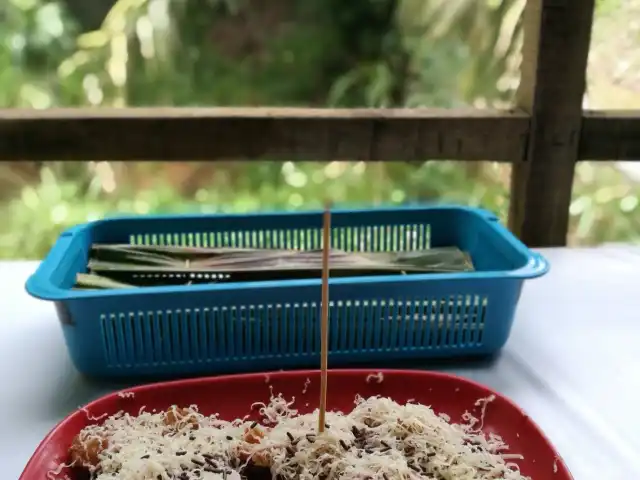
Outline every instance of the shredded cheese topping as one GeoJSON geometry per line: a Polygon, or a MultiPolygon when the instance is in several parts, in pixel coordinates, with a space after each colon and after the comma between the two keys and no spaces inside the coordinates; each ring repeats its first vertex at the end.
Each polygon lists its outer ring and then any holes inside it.
{"type": "MultiPolygon", "coordinates": [[[[294,402],[272,394],[269,404],[255,403],[263,419],[263,425],[243,419],[227,422],[216,416],[203,416],[194,404],[186,408],[173,407],[166,412],[152,413],[141,410],[137,416],[121,413],[108,417],[102,424],[88,426],[77,436],[86,451],[105,440],[106,447],[94,452],[99,461],[92,465],[85,464],[96,480],[118,479],[123,480],[207,480],[252,478],[251,469],[261,469],[277,480],[348,479],[405,480],[416,479],[461,480],[529,480],[520,473],[514,460],[522,459],[521,455],[504,453],[508,447],[496,434],[485,435],[475,426],[483,422],[466,412],[464,424],[452,424],[446,415],[435,413],[430,407],[414,403],[401,405],[387,398],[375,397],[365,398],[357,397],[352,413],[328,412],[325,433],[316,433],[318,411],[302,415],[293,407],[294,402]]],[[[477,402],[483,412],[492,397],[477,402]]]]}
{"type": "Polygon", "coordinates": [[[384,374],[381,372],[376,372],[378,373],[373,373],[368,375],[365,379],[366,383],[370,383],[375,380],[375,382],[379,384],[383,382],[384,380],[384,374]]]}

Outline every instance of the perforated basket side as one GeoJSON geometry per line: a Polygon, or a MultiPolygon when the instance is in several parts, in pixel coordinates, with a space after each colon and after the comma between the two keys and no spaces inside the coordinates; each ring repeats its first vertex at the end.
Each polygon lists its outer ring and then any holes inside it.
{"type": "MultiPolygon", "coordinates": [[[[320,303],[316,300],[266,301],[260,301],[260,294],[241,302],[219,305],[215,300],[211,303],[190,300],[186,303],[179,302],[154,309],[123,308],[106,302],[95,317],[64,326],[75,363],[79,369],[96,374],[114,376],[157,374],[249,371],[264,368],[303,367],[317,363],[320,351],[320,303]]],[[[330,355],[334,366],[347,365],[353,362],[482,354],[494,352],[504,344],[510,329],[516,297],[509,293],[512,289],[506,288],[498,298],[482,288],[482,294],[453,294],[410,296],[365,296],[363,292],[347,292],[336,286],[336,296],[344,297],[346,293],[356,298],[332,301],[330,305],[330,355]]]]}
{"type": "MultiPolygon", "coordinates": [[[[230,361],[241,359],[264,359],[276,356],[314,356],[319,354],[319,303],[313,302],[300,304],[269,304],[228,307],[181,309],[152,312],[116,312],[100,315],[100,323],[105,342],[106,355],[109,365],[115,367],[140,364],[145,365],[156,363],[230,361]]],[[[333,302],[330,307],[330,348],[332,353],[346,354],[367,351],[397,351],[407,349],[438,349],[475,347],[483,345],[487,300],[476,295],[448,299],[411,301],[407,302],[388,300],[333,302]]]]}
{"type": "MultiPolygon", "coordinates": [[[[225,231],[204,231],[153,233],[137,232],[129,235],[129,243],[133,245],[163,245],[219,248],[223,247],[240,248],[250,248],[316,250],[322,248],[322,228],[297,227],[293,225],[289,227],[277,229],[265,228],[225,231]]],[[[430,248],[431,225],[422,223],[409,223],[405,224],[339,226],[331,229],[331,244],[333,248],[349,251],[383,252],[424,250],[430,248]]]]}

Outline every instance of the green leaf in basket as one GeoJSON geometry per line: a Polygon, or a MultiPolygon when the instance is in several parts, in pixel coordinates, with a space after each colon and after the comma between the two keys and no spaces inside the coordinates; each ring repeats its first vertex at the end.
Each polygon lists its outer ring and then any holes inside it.
{"type": "MultiPolygon", "coordinates": [[[[117,286],[184,285],[204,283],[282,280],[309,278],[319,278],[322,267],[322,252],[318,250],[293,250],[221,248],[125,245],[93,245],[88,266],[89,272],[97,277],[115,282],[114,288],[124,288],[117,286]]],[[[395,252],[350,252],[334,249],[330,252],[331,277],[351,277],[358,276],[429,273],[445,273],[473,271],[473,265],[469,254],[454,247],[445,247],[419,251],[395,252]]],[[[103,288],[104,281],[91,278],[91,288],[103,288]]]]}
{"type": "Polygon", "coordinates": [[[79,273],[76,277],[76,283],[73,288],[79,290],[113,289],[136,288],[135,286],[116,281],[112,279],[94,274],[79,273]]]}

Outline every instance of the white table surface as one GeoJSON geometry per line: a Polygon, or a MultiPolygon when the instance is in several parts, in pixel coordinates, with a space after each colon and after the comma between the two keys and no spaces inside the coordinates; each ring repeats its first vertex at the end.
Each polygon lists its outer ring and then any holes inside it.
{"type": "MultiPolygon", "coordinates": [[[[512,334],[501,355],[495,361],[437,367],[476,380],[512,398],[538,423],[551,439],[577,480],[621,480],[640,479],[640,361],[640,248],[612,246],[590,249],[552,249],[541,251],[551,261],[552,271],[544,277],[527,283],[520,302],[512,334]]],[[[0,262],[0,377],[1,381],[0,410],[3,420],[0,430],[0,453],[5,479],[17,479],[38,443],[57,422],[78,407],[108,392],[128,385],[91,381],[78,374],[70,362],[52,305],[29,297],[24,291],[24,282],[37,266],[35,262],[0,262]]]]}

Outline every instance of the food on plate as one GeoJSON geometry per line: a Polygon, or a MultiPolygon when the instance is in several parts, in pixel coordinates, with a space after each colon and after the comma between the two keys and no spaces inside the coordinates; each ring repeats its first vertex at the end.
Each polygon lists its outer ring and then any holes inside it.
{"type": "MultiPolygon", "coordinates": [[[[137,416],[121,412],[106,418],[100,423],[86,427],[77,435],[70,449],[70,461],[72,466],[94,480],[220,480],[358,479],[362,480],[425,479],[452,480],[529,480],[520,473],[516,461],[523,456],[506,452],[508,447],[498,435],[482,433],[483,414],[478,419],[466,412],[461,423],[453,423],[446,415],[435,413],[430,407],[410,402],[403,405],[384,397],[356,398],[354,409],[349,413],[327,412],[325,430],[322,434],[317,431],[318,412],[299,414],[292,403],[272,394],[269,404],[258,403],[253,406],[260,412],[261,423],[245,418],[228,422],[215,415],[205,416],[199,412],[197,406],[173,406],[166,411],[148,412],[142,409],[137,416]]],[[[490,399],[479,399],[476,405],[483,413],[490,399]]]]}

